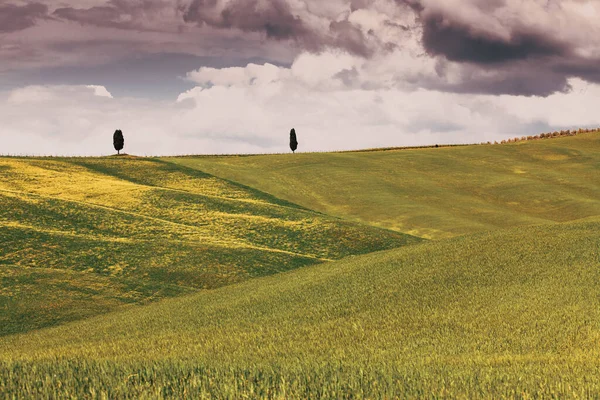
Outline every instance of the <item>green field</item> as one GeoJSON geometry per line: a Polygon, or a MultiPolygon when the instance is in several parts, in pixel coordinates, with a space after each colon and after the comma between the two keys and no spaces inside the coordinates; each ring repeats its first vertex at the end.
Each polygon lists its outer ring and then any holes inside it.
{"type": "Polygon", "coordinates": [[[123,305],[147,302],[203,289],[209,289],[249,279],[326,261],[417,242],[417,238],[325,216],[277,199],[264,193],[192,170],[156,160],[124,158],[86,159],[16,159],[0,158],[0,279],[0,334],[21,332],[110,311],[123,305]]]}
{"type": "Polygon", "coordinates": [[[0,158],[0,327],[0,398],[528,398],[599,398],[600,389],[600,133],[504,145],[346,153],[154,159],[124,157],[51,159],[0,158]]]}
{"type": "Polygon", "coordinates": [[[222,157],[173,157],[171,161],[245,184],[317,211],[427,238],[439,239],[501,228],[527,225],[570,221],[600,214],[600,137],[597,132],[570,137],[521,142],[502,145],[488,145],[383,151],[311,154],[222,157]]]}
{"type": "Polygon", "coordinates": [[[597,291],[600,280],[600,222],[589,222],[526,228],[432,242],[310,267],[160,303],[4,339],[1,347],[0,390],[10,394],[32,393],[80,397],[103,393],[109,397],[171,395],[239,398],[251,394],[286,398],[341,397],[352,394],[358,397],[425,397],[448,396],[498,398],[502,396],[586,397],[600,395],[600,298],[597,291]]]}

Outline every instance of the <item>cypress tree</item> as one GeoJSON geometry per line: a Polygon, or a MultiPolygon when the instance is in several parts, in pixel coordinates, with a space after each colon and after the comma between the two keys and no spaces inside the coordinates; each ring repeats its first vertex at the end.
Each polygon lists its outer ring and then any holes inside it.
{"type": "Polygon", "coordinates": [[[295,129],[292,129],[290,132],[290,147],[294,154],[298,147],[297,137],[296,134],[295,129]]]}
{"type": "Polygon", "coordinates": [[[115,150],[117,150],[119,155],[122,148],[123,150],[124,144],[124,138],[123,134],[121,130],[116,130],[113,136],[113,143],[115,150]]]}

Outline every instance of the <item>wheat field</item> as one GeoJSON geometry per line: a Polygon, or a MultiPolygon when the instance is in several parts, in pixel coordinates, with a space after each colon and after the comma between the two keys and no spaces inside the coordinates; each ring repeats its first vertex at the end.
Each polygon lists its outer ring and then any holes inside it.
{"type": "Polygon", "coordinates": [[[264,398],[275,399],[340,398],[372,399],[379,398],[600,398],[600,133],[503,145],[345,153],[212,157],[151,158],[121,157],[91,158],[0,158],[0,398],[132,398],[264,398]]]}

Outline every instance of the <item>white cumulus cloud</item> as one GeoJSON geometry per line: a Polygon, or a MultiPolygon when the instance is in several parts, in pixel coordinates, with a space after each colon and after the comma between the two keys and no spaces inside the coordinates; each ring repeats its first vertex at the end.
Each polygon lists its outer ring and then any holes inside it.
{"type": "Polygon", "coordinates": [[[251,64],[244,68],[200,69],[187,74],[198,86],[169,101],[112,97],[106,88],[94,86],[33,86],[21,88],[0,95],[0,118],[3,122],[0,154],[102,155],[112,153],[112,132],[121,128],[125,135],[125,151],[132,154],[149,155],[287,152],[290,128],[297,129],[300,151],[319,151],[446,143],[472,143],[540,133],[550,130],[600,125],[600,116],[593,107],[600,94],[600,86],[574,78],[568,80],[572,90],[547,97],[456,93],[410,85],[413,74],[422,74],[441,85],[458,78],[451,73],[436,73],[436,65],[406,53],[394,53],[389,57],[406,57],[407,63],[396,72],[383,60],[374,67],[363,59],[336,52],[327,52],[319,55],[300,55],[290,68],[251,64]]]}
{"type": "Polygon", "coordinates": [[[112,94],[103,86],[93,85],[87,85],[86,88],[93,89],[95,95],[101,97],[113,98],[112,94]]]}

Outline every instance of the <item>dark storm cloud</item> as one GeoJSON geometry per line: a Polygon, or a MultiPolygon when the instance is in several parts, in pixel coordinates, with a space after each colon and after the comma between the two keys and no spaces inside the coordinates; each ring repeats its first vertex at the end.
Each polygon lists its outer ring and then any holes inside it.
{"type": "Polygon", "coordinates": [[[299,16],[294,14],[287,1],[283,0],[236,0],[225,3],[217,0],[194,0],[184,14],[184,21],[188,23],[194,23],[222,29],[238,29],[242,31],[264,34],[267,39],[280,40],[292,40],[304,50],[313,51],[319,51],[325,48],[339,48],[361,56],[370,56],[374,50],[374,46],[358,27],[346,20],[330,22],[328,31],[320,31],[309,25],[299,16]]]}
{"type": "Polygon", "coordinates": [[[527,59],[533,57],[558,55],[563,56],[568,56],[569,50],[568,44],[560,43],[549,38],[545,34],[541,33],[522,31],[513,31],[511,36],[507,39],[488,34],[477,32],[470,26],[450,21],[444,15],[429,15],[423,18],[423,43],[427,51],[435,55],[444,55],[450,60],[459,62],[492,63],[527,59]]]}
{"type": "MultiPolygon", "coordinates": [[[[511,24],[509,36],[485,29],[476,22],[467,23],[456,10],[452,11],[448,9],[427,7],[421,0],[398,0],[398,2],[411,8],[419,17],[423,32],[422,41],[426,51],[433,55],[442,55],[451,61],[480,63],[482,64],[507,62],[527,59],[533,57],[556,56],[569,56],[571,45],[553,38],[551,32],[537,31],[523,24],[511,24]]],[[[494,0],[486,2],[474,1],[463,2],[464,12],[474,9],[484,13],[492,13],[507,3],[503,0],[494,0]]]]}
{"type": "Polygon", "coordinates": [[[584,59],[580,57],[573,57],[573,58],[561,60],[553,66],[553,70],[557,73],[567,76],[572,76],[581,78],[589,82],[600,83],[600,60],[596,59],[584,59]]]}
{"type": "Polygon", "coordinates": [[[159,31],[163,30],[170,31],[176,30],[180,22],[172,17],[179,12],[179,2],[166,0],[140,0],[136,1],[126,0],[110,0],[103,4],[88,8],[83,8],[65,7],[56,9],[53,14],[56,17],[65,20],[76,22],[85,25],[91,25],[101,27],[109,27],[121,29],[130,29],[146,31],[159,31]]]}
{"type": "Polygon", "coordinates": [[[463,66],[462,77],[472,75],[469,79],[463,79],[461,85],[450,89],[459,92],[547,96],[556,92],[569,91],[568,78],[576,77],[595,82],[600,82],[598,53],[585,49],[594,49],[598,44],[592,32],[582,36],[580,32],[587,29],[583,26],[591,21],[572,11],[573,2],[550,2],[546,4],[495,0],[436,1],[432,0],[394,0],[416,14],[421,37],[421,44],[428,55],[451,61],[463,66]]]}
{"type": "Polygon", "coordinates": [[[462,77],[460,85],[442,84],[433,84],[430,88],[442,91],[460,93],[495,94],[500,95],[520,95],[529,96],[533,95],[545,97],[557,92],[567,92],[571,89],[568,83],[568,75],[554,70],[553,66],[540,66],[536,59],[528,61],[522,61],[500,65],[486,65],[482,66],[472,65],[465,65],[462,71],[462,77]]]}
{"type": "Polygon", "coordinates": [[[33,3],[22,6],[11,4],[0,4],[0,32],[14,32],[29,28],[35,25],[38,19],[42,19],[47,17],[48,9],[46,5],[39,3],[33,3]]]}
{"type": "Polygon", "coordinates": [[[215,11],[219,2],[215,0],[194,0],[184,15],[184,21],[208,25],[213,27],[229,29],[234,28],[249,32],[264,32],[268,38],[277,39],[290,39],[301,38],[309,35],[309,31],[298,17],[293,15],[286,1],[280,0],[269,0],[267,7],[260,7],[258,0],[239,0],[227,3],[221,11],[215,11]]]}

